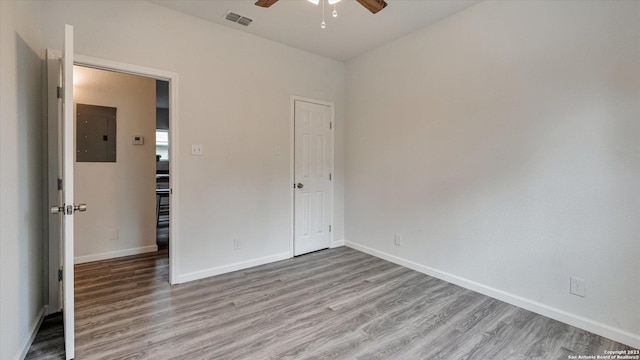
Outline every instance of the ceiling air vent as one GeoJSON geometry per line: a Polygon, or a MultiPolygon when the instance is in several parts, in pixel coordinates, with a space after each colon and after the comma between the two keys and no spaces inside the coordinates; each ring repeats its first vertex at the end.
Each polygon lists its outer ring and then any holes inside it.
{"type": "Polygon", "coordinates": [[[246,26],[248,26],[253,20],[249,18],[245,17],[241,17],[238,21],[237,23],[246,26]]]}
{"type": "Polygon", "coordinates": [[[249,18],[233,12],[231,11],[227,11],[224,18],[235,23],[241,24],[242,25],[247,26],[254,20],[249,18]]]}

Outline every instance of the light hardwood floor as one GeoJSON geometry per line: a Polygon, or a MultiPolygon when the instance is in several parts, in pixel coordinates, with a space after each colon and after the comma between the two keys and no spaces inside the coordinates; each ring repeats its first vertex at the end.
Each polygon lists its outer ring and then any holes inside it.
{"type": "MultiPolygon", "coordinates": [[[[168,283],[168,260],[166,251],[80,265],[76,265],[76,359],[350,359],[567,359],[569,355],[602,355],[604,350],[630,349],[624,345],[348,248],[343,247],[314,253],[284,261],[171,287],[168,283]]],[[[55,346],[55,335],[49,335],[44,342],[36,339],[27,359],[61,358],[59,335],[55,346]]]]}

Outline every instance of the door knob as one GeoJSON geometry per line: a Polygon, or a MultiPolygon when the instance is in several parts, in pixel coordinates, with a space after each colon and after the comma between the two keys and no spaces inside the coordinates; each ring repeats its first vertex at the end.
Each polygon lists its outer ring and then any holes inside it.
{"type": "Polygon", "coordinates": [[[59,206],[55,205],[57,206],[53,206],[50,208],[50,212],[51,214],[64,213],[64,206],[59,206]]]}
{"type": "Polygon", "coordinates": [[[295,186],[299,189],[301,189],[305,186],[301,183],[299,183],[295,186]]]}
{"type": "MultiPolygon", "coordinates": [[[[52,206],[50,209],[50,213],[55,214],[60,213],[65,214],[65,207],[63,206],[52,206]]],[[[84,212],[88,209],[86,204],[79,204],[73,206],[73,212],[77,211],[84,212]]],[[[68,206],[67,209],[66,213],[71,216],[71,206],[68,206]]]]}

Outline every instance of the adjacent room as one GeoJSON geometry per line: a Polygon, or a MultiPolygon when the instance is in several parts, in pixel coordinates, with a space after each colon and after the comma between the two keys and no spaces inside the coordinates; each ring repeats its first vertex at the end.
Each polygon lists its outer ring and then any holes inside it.
{"type": "Polygon", "coordinates": [[[140,0],[134,1],[0,0],[0,270],[0,359],[321,359],[563,359],[611,356],[640,359],[640,84],[640,2],[629,0],[592,1],[394,0],[140,0]]]}
{"type": "Polygon", "coordinates": [[[170,175],[169,171],[170,167],[170,143],[169,114],[169,82],[156,79],[156,129],[155,136],[156,158],[156,243],[159,250],[168,249],[169,239],[170,212],[170,206],[169,202],[170,196],[170,175]]]}

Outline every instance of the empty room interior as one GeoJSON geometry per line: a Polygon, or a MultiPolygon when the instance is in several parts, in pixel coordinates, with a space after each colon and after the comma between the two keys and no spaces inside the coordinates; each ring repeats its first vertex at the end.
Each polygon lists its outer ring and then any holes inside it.
{"type": "Polygon", "coordinates": [[[0,360],[61,359],[640,359],[640,1],[466,0],[144,0],[126,1],[0,0],[0,360]]]}

